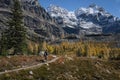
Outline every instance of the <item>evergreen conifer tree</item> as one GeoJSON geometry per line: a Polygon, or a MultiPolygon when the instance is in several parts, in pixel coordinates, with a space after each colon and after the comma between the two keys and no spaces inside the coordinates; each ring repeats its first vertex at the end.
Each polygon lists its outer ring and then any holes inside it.
{"type": "Polygon", "coordinates": [[[13,54],[22,53],[23,53],[24,49],[25,51],[26,45],[26,30],[24,26],[23,25],[23,16],[21,6],[19,0],[13,0],[14,4],[13,3],[13,8],[11,9],[12,13],[12,15],[11,19],[8,23],[9,28],[4,32],[3,31],[1,42],[2,42],[1,45],[1,49],[3,45],[4,46],[2,50],[3,52],[3,50],[6,51],[4,50],[8,51],[6,50],[13,48],[14,50],[13,54]]]}

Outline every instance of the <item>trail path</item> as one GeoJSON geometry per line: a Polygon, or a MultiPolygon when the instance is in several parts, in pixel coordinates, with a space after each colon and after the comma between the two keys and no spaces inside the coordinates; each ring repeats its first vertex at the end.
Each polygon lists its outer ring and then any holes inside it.
{"type": "Polygon", "coordinates": [[[48,61],[44,63],[40,63],[36,65],[25,67],[16,69],[4,71],[5,72],[0,72],[0,75],[7,73],[14,72],[22,70],[31,69],[35,68],[40,67],[45,64],[48,64],[54,62],[60,58],[61,57],[57,57],[55,58],[50,61],[48,61]]]}

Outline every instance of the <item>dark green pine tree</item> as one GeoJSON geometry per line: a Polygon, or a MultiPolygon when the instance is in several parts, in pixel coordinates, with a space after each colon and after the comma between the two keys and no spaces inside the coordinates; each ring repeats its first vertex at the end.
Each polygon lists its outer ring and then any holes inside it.
{"type": "Polygon", "coordinates": [[[7,35],[6,31],[8,31],[7,30],[3,31],[1,35],[2,35],[2,37],[0,41],[0,55],[5,55],[3,56],[7,55],[7,50],[9,45],[8,44],[7,35]]]}
{"type": "MultiPolygon", "coordinates": [[[[26,48],[26,30],[23,24],[23,16],[21,6],[19,0],[13,0],[14,4],[13,3],[13,7],[11,11],[12,11],[12,15],[11,19],[8,23],[9,28],[4,32],[2,36],[4,37],[0,40],[2,40],[4,41],[1,41],[3,46],[4,46],[3,49],[4,52],[6,48],[6,50],[9,49],[14,49],[14,50],[13,54],[22,53],[23,53],[26,48]]],[[[1,47],[2,49],[2,46],[1,47]]]]}

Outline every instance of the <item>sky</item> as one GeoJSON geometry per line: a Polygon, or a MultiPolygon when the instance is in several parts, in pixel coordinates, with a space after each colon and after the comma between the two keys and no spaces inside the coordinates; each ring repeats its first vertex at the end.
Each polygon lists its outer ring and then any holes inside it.
{"type": "Polygon", "coordinates": [[[46,9],[48,7],[49,7],[50,4],[53,4],[64,8],[70,11],[73,11],[81,7],[88,7],[89,5],[94,3],[95,4],[102,7],[107,11],[115,16],[119,17],[120,19],[120,0],[39,0],[40,4],[40,5],[46,9]]]}

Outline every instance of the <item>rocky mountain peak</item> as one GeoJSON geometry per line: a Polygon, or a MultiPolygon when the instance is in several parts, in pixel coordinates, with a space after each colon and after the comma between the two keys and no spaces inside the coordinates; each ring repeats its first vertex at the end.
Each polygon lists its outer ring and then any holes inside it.
{"type": "Polygon", "coordinates": [[[50,15],[56,19],[59,24],[65,24],[67,25],[62,25],[62,27],[69,26],[67,27],[75,28],[73,27],[77,26],[77,21],[75,20],[77,20],[74,12],[72,11],[68,11],[68,10],[58,6],[54,5],[50,5],[47,10],[50,15]]]}
{"type": "Polygon", "coordinates": [[[59,15],[61,15],[68,14],[68,10],[55,5],[51,4],[47,9],[48,12],[53,13],[59,15]]]}
{"type": "Polygon", "coordinates": [[[89,5],[89,6],[85,8],[85,7],[78,8],[75,12],[76,16],[81,16],[79,15],[85,14],[89,15],[90,14],[95,15],[100,14],[105,16],[109,16],[112,15],[108,13],[104,8],[99,6],[95,4],[93,4],[89,5]]]}
{"type": "Polygon", "coordinates": [[[88,6],[94,8],[95,8],[99,7],[94,3],[93,3],[88,6]]]}

